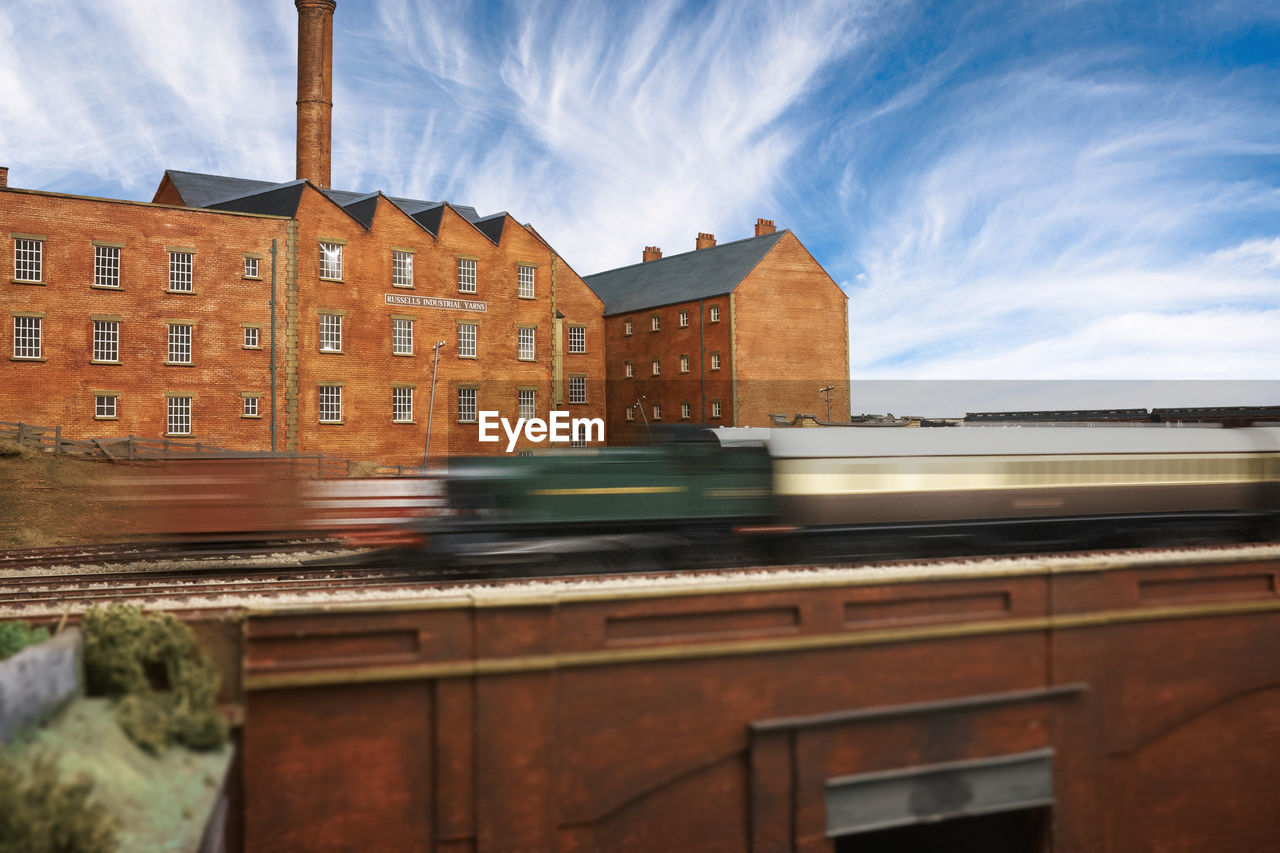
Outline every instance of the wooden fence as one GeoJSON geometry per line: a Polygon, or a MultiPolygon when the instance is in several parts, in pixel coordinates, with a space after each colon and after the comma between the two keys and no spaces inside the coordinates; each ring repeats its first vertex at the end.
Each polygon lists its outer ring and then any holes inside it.
{"type": "MultiPolygon", "coordinates": [[[[20,445],[40,448],[48,452],[113,462],[197,458],[259,458],[292,459],[300,463],[315,463],[315,476],[323,478],[347,477],[351,472],[351,461],[321,454],[303,454],[284,452],[231,450],[199,442],[168,438],[156,439],[134,436],[119,438],[94,438],[87,440],[75,440],[62,437],[62,428],[0,421],[0,440],[8,439],[20,445]]],[[[402,476],[397,469],[379,469],[398,472],[393,476],[402,476]]]]}

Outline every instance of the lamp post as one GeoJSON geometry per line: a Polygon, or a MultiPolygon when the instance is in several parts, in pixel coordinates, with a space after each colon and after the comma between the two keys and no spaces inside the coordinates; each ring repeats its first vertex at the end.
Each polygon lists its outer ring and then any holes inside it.
{"type": "Polygon", "coordinates": [[[426,436],[426,441],[424,449],[423,466],[424,474],[428,466],[431,430],[433,415],[436,378],[438,369],[439,353],[442,347],[446,346],[446,341],[440,340],[433,347],[433,369],[426,436]]]}
{"type": "Polygon", "coordinates": [[[640,411],[646,430],[647,435],[651,444],[653,444],[653,439],[652,434],[644,407],[643,402],[648,398],[642,395],[637,400],[635,404],[640,411]]]}
{"type": "Polygon", "coordinates": [[[831,407],[830,392],[834,389],[835,385],[829,385],[819,389],[819,393],[825,395],[827,406],[827,422],[831,422],[831,407]]]}

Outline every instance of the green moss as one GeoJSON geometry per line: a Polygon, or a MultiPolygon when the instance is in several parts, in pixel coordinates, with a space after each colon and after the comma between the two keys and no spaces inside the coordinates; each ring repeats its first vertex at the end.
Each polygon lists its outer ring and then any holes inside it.
{"type": "Polygon", "coordinates": [[[169,614],[147,614],[132,606],[113,605],[88,611],[82,622],[86,679],[89,693],[116,698],[116,719],[133,741],[153,755],[172,742],[196,749],[216,749],[226,742],[227,726],[217,709],[218,678],[214,667],[198,645],[190,628],[169,614]]]}
{"type": "Polygon", "coordinates": [[[48,639],[49,635],[48,629],[43,627],[32,629],[26,622],[0,622],[0,661],[10,657],[27,646],[36,644],[48,639]]]}
{"type": "Polygon", "coordinates": [[[47,755],[38,755],[25,769],[0,755],[0,853],[49,853],[114,851],[117,847],[115,823],[102,806],[91,801],[93,784],[80,776],[67,783],[60,780],[56,762],[47,755]]]}

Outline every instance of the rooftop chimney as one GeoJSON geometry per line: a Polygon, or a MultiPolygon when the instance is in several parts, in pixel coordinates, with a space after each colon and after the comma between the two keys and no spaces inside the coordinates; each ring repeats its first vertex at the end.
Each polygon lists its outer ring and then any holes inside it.
{"type": "Polygon", "coordinates": [[[645,263],[656,260],[661,259],[662,255],[662,250],[656,246],[645,246],[642,255],[642,261],[645,263]]]}
{"type": "Polygon", "coordinates": [[[332,88],[332,26],[336,0],[295,0],[299,18],[298,43],[297,137],[296,178],[309,180],[321,188],[330,187],[332,88]]]}
{"type": "Polygon", "coordinates": [[[7,187],[8,167],[0,167],[0,187],[7,187]]]}
{"type": "Polygon", "coordinates": [[[696,250],[699,250],[716,246],[716,241],[714,235],[709,233],[701,232],[697,235],[696,246],[696,250]]]}
{"type": "Polygon", "coordinates": [[[775,233],[776,229],[774,221],[762,218],[758,218],[755,227],[755,236],[760,236],[775,233]]]}

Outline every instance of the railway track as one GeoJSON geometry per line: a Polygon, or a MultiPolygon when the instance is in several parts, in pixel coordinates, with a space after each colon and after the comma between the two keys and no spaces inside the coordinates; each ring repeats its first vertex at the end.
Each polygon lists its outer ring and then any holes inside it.
{"type": "Polygon", "coordinates": [[[48,548],[0,550],[0,579],[9,570],[62,566],[73,567],[94,564],[130,564],[138,562],[207,559],[249,559],[263,555],[300,553],[339,547],[335,541],[290,539],[244,547],[201,543],[108,543],[96,545],[52,547],[48,548]]]}

